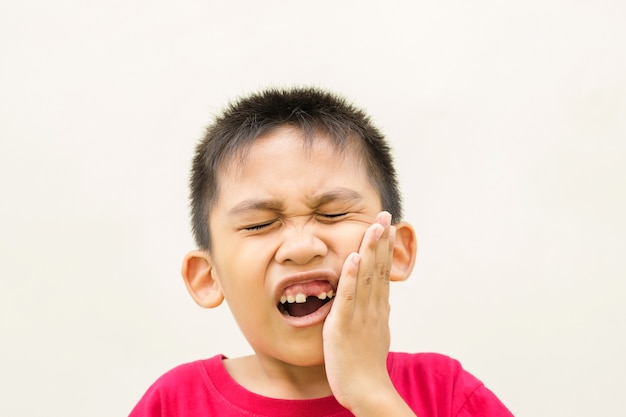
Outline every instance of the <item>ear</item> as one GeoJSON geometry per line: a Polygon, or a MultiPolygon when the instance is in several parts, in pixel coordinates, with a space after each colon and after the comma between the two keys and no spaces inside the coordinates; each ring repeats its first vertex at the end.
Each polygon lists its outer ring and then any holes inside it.
{"type": "Polygon", "coordinates": [[[390,281],[404,281],[409,277],[413,269],[416,257],[417,249],[417,239],[413,227],[409,224],[405,222],[400,222],[394,225],[396,233],[393,256],[393,261],[390,276],[390,281]]]}
{"type": "Polygon", "coordinates": [[[196,250],[189,253],[185,256],[182,266],[182,275],[189,293],[197,304],[205,308],[213,308],[218,306],[222,303],[224,296],[209,254],[205,251],[196,250]]]}

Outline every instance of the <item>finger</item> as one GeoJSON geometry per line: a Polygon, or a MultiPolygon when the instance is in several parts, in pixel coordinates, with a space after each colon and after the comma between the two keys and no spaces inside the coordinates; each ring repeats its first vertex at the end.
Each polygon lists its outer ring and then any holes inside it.
{"type": "Polygon", "coordinates": [[[361,255],[357,253],[351,253],[344,262],[333,304],[331,311],[332,314],[338,314],[340,318],[345,317],[347,313],[351,318],[357,293],[357,277],[361,260],[361,255]]]}
{"type": "Polygon", "coordinates": [[[363,238],[359,252],[362,257],[357,280],[357,295],[355,308],[360,309],[364,314],[368,311],[372,292],[379,292],[378,288],[380,279],[380,274],[383,273],[387,251],[387,241],[389,233],[390,217],[389,213],[385,212],[380,212],[376,218],[374,223],[368,228],[363,238]],[[385,249],[381,251],[381,244],[385,249]]]}
{"type": "Polygon", "coordinates": [[[377,219],[384,228],[384,232],[379,240],[376,248],[374,266],[374,280],[370,296],[370,302],[374,302],[378,305],[387,305],[389,296],[389,282],[391,266],[391,260],[393,251],[392,238],[393,229],[391,225],[391,215],[386,212],[381,212],[377,219]]]}
{"type": "Polygon", "coordinates": [[[356,302],[361,308],[366,309],[368,304],[372,285],[374,278],[374,269],[376,258],[376,253],[378,242],[384,232],[384,228],[376,221],[367,229],[365,233],[359,249],[359,254],[361,257],[356,285],[356,291],[357,295],[356,302]]]}
{"type": "Polygon", "coordinates": [[[395,226],[391,226],[390,229],[390,233],[388,243],[388,247],[387,268],[386,266],[387,272],[387,277],[390,278],[393,261],[393,255],[395,246],[396,238],[396,230],[395,226]]]}

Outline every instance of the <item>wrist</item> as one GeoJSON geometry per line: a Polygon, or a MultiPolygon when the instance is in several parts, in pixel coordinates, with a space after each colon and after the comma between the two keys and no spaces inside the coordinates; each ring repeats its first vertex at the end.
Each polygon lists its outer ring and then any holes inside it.
{"type": "Polygon", "coordinates": [[[342,404],[356,417],[378,417],[382,416],[397,417],[415,417],[416,415],[410,408],[398,393],[390,381],[387,386],[382,388],[378,387],[363,391],[361,395],[351,401],[342,404]]]}

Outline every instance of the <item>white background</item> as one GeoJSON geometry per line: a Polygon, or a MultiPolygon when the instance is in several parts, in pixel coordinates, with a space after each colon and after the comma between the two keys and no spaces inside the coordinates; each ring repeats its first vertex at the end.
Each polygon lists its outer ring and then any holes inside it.
{"type": "Polygon", "coordinates": [[[250,352],[225,307],[202,311],[187,294],[178,271],[183,254],[193,248],[187,211],[187,175],[194,146],[210,119],[231,98],[263,87],[313,84],[334,90],[367,110],[393,144],[405,194],[407,219],[416,225],[420,246],[415,272],[409,281],[392,287],[392,349],[407,351],[438,351],[455,357],[495,391],[517,416],[582,416],[619,414],[623,409],[626,363],[626,2],[594,0],[386,2],[344,1],[291,2],[283,1],[2,1],[0,8],[0,416],[125,416],[149,385],[164,371],[183,362],[223,353],[233,356],[250,352]]]}

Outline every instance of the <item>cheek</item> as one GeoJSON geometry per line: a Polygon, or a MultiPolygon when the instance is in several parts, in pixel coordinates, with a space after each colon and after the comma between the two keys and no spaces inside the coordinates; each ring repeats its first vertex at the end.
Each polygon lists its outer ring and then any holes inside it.
{"type": "Polygon", "coordinates": [[[348,222],[342,223],[333,226],[332,231],[328,234],[326,238],[330,245],[335,248],[336,251],[341,253],[346,256],[352,252],[357,252],[359,249],[365,232],[369,226],[369,224],[361,222],[348,222]]]}
{"type": "Polygon", "coordinates": [[[255,288],[256,291],[260,291],[263,284],[263,279],[258,278],[264,276],[268,261],[272,256],[272,248],[269,242],[254,242],[251,240],[248,242],[228,242],[228,250],[221,251],[221,255],[216,263],[216,270],[220,279],[220,283],[227,299],[231,298],[233,294],[238,294],[235,298],[241,298],[241,294],[249,294],[251,288],[255,288]]]}

